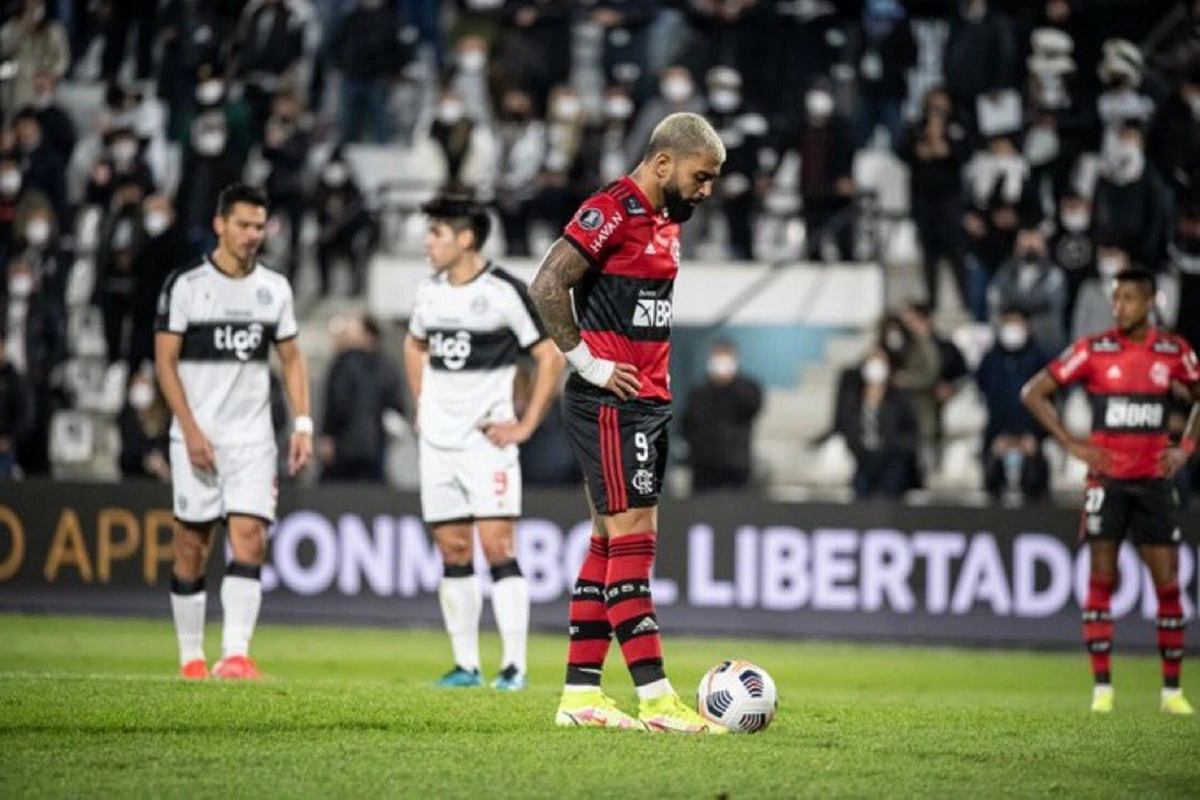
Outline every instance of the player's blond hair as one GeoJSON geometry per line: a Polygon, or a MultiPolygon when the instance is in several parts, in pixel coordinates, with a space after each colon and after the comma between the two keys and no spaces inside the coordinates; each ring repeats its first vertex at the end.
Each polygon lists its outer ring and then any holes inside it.
{"type": "Polygon", "coordinates": [[[701,115],[689,112],[680,112],[671,114],[662,120],[653,130],[644,157],[648,159],[661,152],[667,152],[680,157],[701,153],[712,153],[721,164],[726,160],[726,149],[719,135],[708,121],[701,115]]]}

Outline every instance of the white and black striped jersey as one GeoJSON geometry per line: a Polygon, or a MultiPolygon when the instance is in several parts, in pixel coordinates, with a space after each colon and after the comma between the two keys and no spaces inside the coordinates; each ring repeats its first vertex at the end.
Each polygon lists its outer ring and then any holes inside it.
{"type": "MultiPolygon", "coordinates": [[[[207,256],[198,264],[175,271],[166,279],[157,307],[156,331],[176,333],[183,337],[178,371],[188,404],[201,430],[214,445],[250,444],[274,439],[269,402],[269,352],[271,344],[294,338],[298,333],[291,288],[285,277],[259,264],[242,278],[234,278],[221,271],[207,256]]],[[[171,438],[183,439],[179,421],[172,420],[171,438]]]]}
{"type": "Polygon", "coordinates": [[[427,342],[429,358],[423,375],[419,409],[420,433],[430,445],[447,449],[461,449],[481,443],[480,423],[514,419],[513,388],[517,356],[547,336],[522,281],[490,262],[479,275],[465,285],[452,285],[443,272],[424,280],[417,290],[408,332],[416,339],[427,342]]]}

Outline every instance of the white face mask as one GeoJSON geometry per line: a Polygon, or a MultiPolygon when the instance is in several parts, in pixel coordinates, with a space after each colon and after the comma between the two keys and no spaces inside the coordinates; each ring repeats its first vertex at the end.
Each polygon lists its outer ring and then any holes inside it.
{"type": "Polygon", "coordinates": [[[164,211],[150,211],[145,215],[144,222],[144,226],[148,235],[152,237],[156,237],[163,233],[169,227],[170,223],[169,214],[164,211]]]}
{"type": "Polygon", "coordinates": [[[1012,322],[1001,324],[999,331],[999,340],[1003,348],[1010,351],[1014,351],[1023,348],[1028,340],[1028,330],[1024,324],[1012,322]]]}
{"type": "Polygon", "coordinates": [[[142,381],[131,386],[129,390],[128,400],[131,407],[139,411],[145,410],[151,406],[155,398],[155,391],[152,386],[142,381]]]}
{"type": "Polygon", "coordinates": [[[1122,271],[1125,265],[1123,260],[1120,256],[1106,255],[1097,258],[1097,270],[1100,276],[1106,280],[1110,280],[1122,271]]]}
{"type": "Polygon", "coordinates": [[[455,101],[443,101],[438,108],[438,120],[444,124],[449,125],[455,124],[462,120],[465,115],[465,107],[461,102],[455,101]]]}
{"type": "Polygon", "coordinates": [[[1090,223],[1090,216],[1088,212],[1084,211],[1073,211],[1062,214],[1062,223],[1064,228],[1069,231],[1077,233],[1085,231],[1088,227],[1090,223]]]}
{"type": "Polygon", "coordinates": [[[138,147],[136,142],[128,139],[122,139],[114,142],[111,148],[112,155],[115,160],[122,163],[127,163],[135,157],[137,153],[138,147]]]}
{"type": "Polygon", "coordinates": [[[222,98],[224,94],[224,84],[221,80],[215,79],[209,79],[199,84],[196,88],[196,98],[198,102],[204,105],[213,105],[219,102],[222,98]]]}
{"type": "Polygon", "coordinates": [[[226,139],[226,134],[222,131],[217,130],[215,131],[205,131],[195,136],[194,141],[195,149],[201,154],[207,156],[213,156],[218,155],[225,149],[226,139]]]}
{"type": "Polygon", "coordinates": [[[724,353],[718,353],[710,356],[707,363],[707,370],[710,377],[720,380],[728,380],[736,375],[738,367],[738,362],[736,357],[730,354],[724,353]]]}
{"type": "Polygon", "coordinates": [[[1117,142],[1111,149],[1106,160],[1107,170],[1110,178],[1117,184],[1124,185],[1131,183],[1139,179],[1144,171],[1145,161],[1144,151],[1134,143],[1126,142],[1117,142]]]}
{"type": "Polygon", "coordinates": [[[630,98],[620,95],[615,95],[608,98],[605,103],[605,114],[611,119],[623,120],[628,118],[632,115],[634,106],[630,98]]]}
{"type": "Polygon", "coordinates": [[[572,97],[563,97],[558,99],[554,106],[552,115],[555,119],[563,121],[575,121],[579,116],[582,109],[582,105],[578,98],[572,97]]]}
{"type": "Polygon", "coordinates": [[[709,99],[712,106],[717,112],[728,112],[737,108],[741,101],[741,96],[739,92],[729,89],[715,89],[710,94],[709,99]]]}
{"type": "Polygon", "coordinates": [[[348,176],[348,172],[344,164],[338,162],[334,162],[327,165],[322,174],[324,182],[328,185],[336,187],[340,187],[346,183],[348,176]]]}
{"type": "Polygon", "coordinates": [[[1040,166],[1049,163],[1059,155],[1060,147],[1059,137],[1055,130],[1042,127],[1033,127],[1027,134],[1024,145],[1025,156],[1031,165],[1040,166]]]}
{"type": "Polygon", "coordinates": [[[861,371],[861,375],[866,383],[876,385],[881,384],[887,381],[890,371],[888,364],[885,360],[878,358],[874,358],[864,362],[861,371]]]}
{"type": "Polygon", "coordinates": [[[48,241],[51,231],[51,227],[49,221],[43,218],[30,220],[25,229],[25,239],[27,243],[35,247],[41,247],[48,241]]]}
{"type": "Polygon", "coordinates": [[[465,50],[458,55],[458,62],[461,68],[467,72],[477,72],[483,69],[486,63],[486,54],[481,50],[477,49],[465,50]]]}
{"type": "Polygon", "coordinates": [[[682,103],[691,97],[693,93],[693,85],[691,81],[686,78],[680,77],[673,77],[663,80],[660,86],[660,92],[665,99],[672,103],[682,103]]]}
{"type": "Polygon", "coordinates": [[[19,298],[27,298],[32,294],[34,283],[33,277],[27,273],[20,273],[9,278],[8,285],[9,293],[13,296],[19,298]]]}
{"type": "Polygon", "coordinates": [[[832,113],[834,106],[832,95],[828,92],[823,90],[815,90],[807,93],[805,99],[806,112],[813,117],[823,118],[828,116],[832,113]]]}
{"type": "Polygon", "coordinates": [[[14,195],[18,192],[21,186],[22,178],[20,171],[12,169],[0,173],[0,191],[9,196],[14,195]]]}

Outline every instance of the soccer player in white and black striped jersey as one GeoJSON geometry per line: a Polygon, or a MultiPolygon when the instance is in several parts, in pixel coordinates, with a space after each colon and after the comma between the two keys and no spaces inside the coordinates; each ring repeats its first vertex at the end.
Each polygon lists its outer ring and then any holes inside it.
{"type": "Polygon", "coordinates": [[[206,599],[204,571],[212,544],[214,524],[224,519],[233,556],[220,587],[224,619],[222,657],[211,670],[214,677],[247,679],[260,677],[248,650],[261,605],[260,570],[267,551],[267,528],[274,521],[277,493],[275,440],[269,410],[269,350],[275,345],[295,420],[289,451],[289,470],[293,475],[304,467],[312,453],[307,370],[297,342],[298,332],[291,289],[285,277],[258,264],[255,258],[265,237],[267,214],[265,196],[253,187],[232,184],[221,192],[213,224],[219,240],[216,249],[198,263],[176,271],[167,279],[159,299],[155,340],[156,369],[162,392],[173,413],[170,448],[175,522],[171,603],[179,643],[182,675],[187,678],[209,677],[203,646],[206,599]]]}
{"type": "Polygon", "coordinates": [[[444,562],[444,576],[438,591],[445,623],[450,636],[455,665],[437,684],[444,687],[482,686],[478,640],[482,600],[473,565],[475,528],[492,573],[492,605],[503,644],[502,666],[491,686],[505,691],[524,688],[529,606],[528,589],[514,552],[514,521],[521,513],[521,479],[517,448],[537,429],[553,398],[564,362],[553,342],[547,338],[523,283],[479,254],[491,228],[485,209],[467,198],[442,196],[423,206],[430,219],[424,249],[434,274],[419,286],[405,344],[406,374],[416,402],[420,447],[420,486],[423,517],[432,530],[444,562]],[[523,350],[537,363],[533,394],[521,418],[516,418],[512,404],[516,360],[523,350]]]}

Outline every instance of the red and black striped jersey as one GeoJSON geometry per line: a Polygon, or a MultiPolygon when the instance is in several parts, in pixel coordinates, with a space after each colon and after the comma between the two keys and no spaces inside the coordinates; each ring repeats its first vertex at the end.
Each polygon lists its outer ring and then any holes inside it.
{"type": "Polygon", "coordinates": [[[671,399],[668,374],[672,312],[673,285],[679,266],[679,225],[657,213],[633,180],[625,176],[584,201],[562,235],[594,266],[574,289],[575,310],[583,340],[597,357],[634,365],[641,383],[639,399],[667,402],[671,399]]]}
{"type": "Polygon", "coordinates": [[[1167,433],[1167,412],[1172,380],[1190,387],[1200,382],[1200,368],[1196,354],[1183,338],[1154,329],[1142,342],[1133,342],[1115,329],[1078,340],[1052,362],[1048,369],[1052,378],[1061,385],[1081,381],[1091,401],[1093,415],[1091,442],[1112,454],[1111,468],[1104,477],[1120,479],[1138,479],[1159,477],[1158,457],[1170,442],[1167,433]]]}

